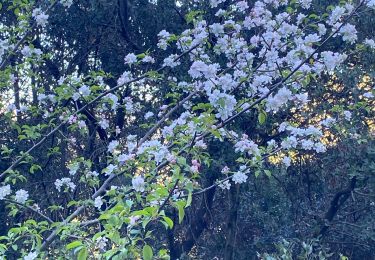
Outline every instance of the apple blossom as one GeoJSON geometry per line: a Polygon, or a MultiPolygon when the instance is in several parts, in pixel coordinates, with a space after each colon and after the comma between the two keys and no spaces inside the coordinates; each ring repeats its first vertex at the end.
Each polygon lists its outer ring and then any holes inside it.
{"type": "Polygon", "coordinates": [[[132,179],[132,185],[134,190],[138,192],[144,192],[145,190],[145,185],[144,178],[141,176],[137,176],[132,179]]]}
{"type": "Polygon", "coordinates": [[[17,191],[16,190],[15,196],[15,200],[20,203],[23,204],[26,202],[29,196],[28,192],[22,189],[21,189],[17,191]]]}
{"type": "Polygon", "coordinates": [[[0,188],[0,200],[4,199],[7,196],[11,194],[11,188],[9,184],[8,185],[2,186],[0,188]]]}

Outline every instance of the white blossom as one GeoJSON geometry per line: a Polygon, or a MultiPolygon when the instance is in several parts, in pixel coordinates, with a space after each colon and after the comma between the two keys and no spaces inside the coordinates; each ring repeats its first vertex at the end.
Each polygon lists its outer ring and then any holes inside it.
{"type": "Polygon", "coordinates": [[[224,2],[227,0],[210,0],[210,4],[212,8],[216,8],[219,4],[224,2]]]}
{"type": "Polygon", "coordinates": [[[129,53],[131,54],[126,55],[125,60],[124,58],[125,64],[126,64],[130,65],[136,63],[137,61],[137,56],[133,53],[129,53]]]}
{"type": "Polygon", "coordinates": [[[109,127],[109,123],[108,120],[104,119],[101,119],[99,122],[99,126],[103,129],[105,130],[106,129],[109,127]]]}
{"type": "Polygon", "coordinates": [[[112,140],[108,145],[108,152],[113,153],[116,148],[119,144],[120,143],[116,140],[112,140]]]}
{"type": "Polygon", "coordinates": [[[282,148],[287,149],[296,148],[296,147],[298,143],[296,137],[292,136],[291,136],[289,137],[288,137],[282,141],[281,146],[282,148]]]}
{"type": "Polygon", "coordinates": [[[302,148],[306,150],[310,150],[314,148],[314,142],[310,140],[302,140],[301,143],[302,148]]]}
{"type": "Polygon", "coordinates": [[[240,1],[236,3],[236,6],[240,12],[245,12],[249,7],[246,1],[240,1]]]}
{"type": "Polygon", "coordinates": [[[235,147],[235,152],[246,152],[249,154],[257,155],[259,154],[259,150],[258,145],[253,142],[253,141],[248,139],[247,135],[243,135],[241,140],[240,140],[235,144],[234,149],[235,147]]]}
{"type": "Polygon", "coordinates": [[[308,9],[309,9],[311,5],[312,0],[298,0],[299,4],[303,7],[301,8],[308,9]]]}
{"type": "Polygon", "coordinates": [[[131,72],[127,71],[125,71],[117,81],[117,85],[120,86],[124,85],[131,81],[132,79],[132,77],[131,72]]]}
{"type": "Polygon", "coordinates": [[[154,116],[154,113],[149,111],[150,112],[147,112],[144,116],[145,119],[147,120],[153,116],[154,116]]]}
{"type": "Polygon", "coordinates": [[[135,112],[134,104],[132,98],[130,97],[125,97],[124,100],[125,104],[125,108],[128,113],[132,113],[135,112]]]}
{"type": "Polygon", "coordinates": [[[142,62],[147,63],[155,63],[155,59],[153,57],[146,55],[142,60],[142,62]]]}
{"type": "Polygon", "coordinates": [[[366,5],[371,8],[375,8],[375,0],[367,0],[367,1],[366,5]]]}
{"type": "Polygon", "coordinates": [[[211,78],[215,77],[219,66],[218,64],[211,64],[209,65],[205,63],[202,61],[195,61],[191,66],[188,72],[191,77],[194,78],[198,78],[202,76],[203,76],[208,79],[211,78]]]}
{"type": "Polygon", "coordinates": [[[197,174],[195,173],[199,173],[199,167],[196,165],[192,165],[191,167],[190,165],[190,170],[191,172],[197,174]]]}
{"type": "Polygon", "coordinates": [[[373,98],[374,96],[372,92],[367,92],[363,94],[364,97],[369,98],[373,98]]]}
{"type": "Polygon", "coordinates": [[[7,196],[11,194],[11,190],[10,185],[7,185],[0,187],[0,200],[2,200],[7,196]]]}
{"type": "Polygon", "coordinates": [[[61,178],[63,179],[58,179],[54,182],[56,189],[60,192],[62,187],[65,186],[73,192],[76,186],[71,180],[70,178],[61,178]]]}
{"type": "Polygon", "coordinates": [[[318,25],[318,31],[320,36],[322,36],[326,34],[327,30],[326,26],[324,24],[320,23],[318,25]]]}
{"type": "Polygon", "coordinates": [[[78,128],[81,129],[85,128],[86,126],[86,125],[85,121],[81,120],[79,121],[78,122],[78,128]]]}
{"type": "Polygon", "coordinates": [[[144,178],[141,176],[137,176],[132,179],[132,185],[134,190],[138,192],[143,192],[145,189],[145,185],[144,178]]]}
{"type": "Polygon", "coordinates": [[[31,57],[33,53],[31,48],[28,46],[24,46],[22,50],[21,49],[21,54],[26,57],[31,57]]]}
{"type": "Polygon", "coordinates": [[[304,105],[308,103],[309,102],[308,97],[308,93],[299,93],[301,94],[297,94],[294,96],[297,102],[298,102],[302,105],[304,105]]]}
{"type": "Polygon", "coordinates": [[[23,204],[26,202],[29,196],[28,192],[25,190],[21,189],[17,191],[15,195],[15,200],[20,203],[23,204]]]}
{"type": "Polygon", "coordinates": [[[310,135],[314,137],[318,137],[317,138],[324,136],[323,135],[322,131],[318,128],[314,126],[309,126],[306,130],[305,128],[305,133],[306,135],[310,135]]]}
{"type": "Polygon", "coordinates": [[[38,254],[37,252],[30,252],[30,253],[25,256],[24,256],[23,260],[33,260],[37,258],[38,254]]]}
{"type": "Polygon", "coordinates": [[[343,112],[345,119],[349,121],[351,119],[352,115],[353,114],[349,111],[345,111],[343,112]]]}
{"type": "Polygon", "coordinates": [[[219,36],[219,34],[223,34],[224,32],[224,27],[223,25],[218,23],[215,23],[209,26],[211,30],[211,31],[215,36],[219,36]]]}
{"type": "Polygon", "coordinates": [[[372,39],[365,39],[364,44],[368,46],[373,49],[375,49],[375,41],[372,39]]]}
{"type": "Polygon", "coordinates": [[[278,145],[274,139],[271,139],[271,140],[267,142],[267,145],[268,149],[277,148],[278,146],[278,145]]]}
{"type": "Polygon", "coordinates": [[[209,95],[209,100],[212,105],[219,111],[216,115],[217,118],[222,118],[220,119],[225,120],[229,118],[233,113],[237,102],[234,96],[224,93],[219,92],[221,91],[215,90],[214,90],[212,94],[209,95]]]}
{"type": "Polygon", "coordinates": [[[354,25],[350,24],[346,24],[340,29],[339,33],[341,34],[344,41],[348,41],[350,43],[355,43],[358,37],[357,36],[357,31],[354,25]]]}
{"type": "Polygon", "coordinates": [[[104,172],[106,176],[107,174],[107,176],[112,174],[114,170],[115,171],[117,168],[118,167],[112,164],[110,164],[104,169],[103,173],[104,172]]]}
{"type": "Polygon", "coordinates": [[[121,132],[121,130],[119,126],[117,126],[116,125],[115,130],[116,135],[119,135],[121,132]]]}
{"type": "Polygon", "coordinates": [[[113,110],[117,110],[116,109],[118,106],[118,102],[119,98],[117,97],[118,96],[112,93],[110,93],[105,96],[107,98],[111,105],[111,109],[113,110]]]}
{"type": "Polygon", "coordinates": [[[95,242],[96,242],[96,247],[101,250],[105,250],[106,246],[107,246],[108,240],[106,237],[98,237],[95,242]]]}
{"type": "Polygon", "coordinates": [[[230,170],[228,166],[224,166],[224,167],[225,168],[221,169],[221,173],[227,174],[228,172],[229,174],[229,170],[230,170]]]}
{"type": "Polygon", "coordinates": [[[246,181],[248,177],[243,171],[239,171],[235,173],[234,173],[232,177],[232,181],[233,180],[235,184],[240,184],[246,182],[246,181]]]}
{"type": "Polygon", "coordinates": [[[339,65],[346,60],[347,56],[347,55],[344,54],[334,53],[330,51],[326,51],[321,53],[321,56],[326,67],[327,67],[328,71],[332,71],[339,65]]]}
{"type": "Polygon", "coordinates": [[[286,87],[282,87],[274,96],[271,96],[267,98],[266,111],[274,111],[276,112],[290,100],[292,99],[292,92],[288,89],[286,87]]]}
{"type": "Polygon", "coordinates": [[[46,98],[47,100],[47,96],[43,93],[39,93],[41,94],[38,94],[37,99],[39,102],[40,103],[44,101],[46,98]]]}
{"type": "Polygon", "coordinates": [[[159,39],[159,41],[157,45],[160,49],[166,50],[168,45],[168,42],[167,42],[171,35],[170,33],[165,30],[161,30],[163,31],[160,31],[158,35],[159,39]]]}
{"type": "Polygon", "coordinates": [[[29,110],[29,107],[28,107],[24,105],[20,105],[20,109],[17,111],[21,112],[25,112],[29,110]]]}
{"type": "Polygon", "coordinates": [[[289,125],[289,123],[287,122],[282,122],[279,126],[278,131],[279,133],[284,132],[289,125]]]}
{"type": "Polygon", "coordinates": [[[328,127],[329,127],[333,126],[336,122],[337,121],[333,118],[329,117],[325,119],[320,122],[321,124],[322,125],[328,127]]]}
{"type": "Polygon", "coordinates": [[[332,11],[331,15],[329,16],[328,23],[329,25],[333,25],[337,23],[335,22],[338,22],[346,12],[346,10],[345,8],[340,6],[336,6],[332,11]]]}
{"type": "Polygon", "coordinates": [[[84,97],[86,97],[90,95],[91,93],[90,87],[86,85],[83,85],[83,86],[79,88],[79,93],[84,97]]]}
{"type": "Polygon", "coordinates": [[[315,146],[315,150],[317,153],[321,153],[326,152],[327,149],[326,148],[322,143],[316,143],[315,146]]]}
{"type": "Polygon", "coordinates": [[[80,97],[81,96],[79,92],[75,92],[74,94],[73,92],[72,99],[75,101],[77,101],[80,97]]]}
{"type": "Polygon", "coordinates": [[[45,27],[48,21],[49,15],[45,14],[40,8],[37,8],[33,10],[32,15],[35,20],[37,24],[43,27],[45,27]]]}
{"type": "Polygon", "coordinates": [[[170,153],[167,146],[164,145],[159,142],[161,141],[156,140],[153,140],[145,142],[138,148],[137,154],[140,155],[146,153],[147,153],[149,157],[148,158],[150,162],[153,159],[156,164],[158,164],[162,162],[162,160],[168,157],[170,153]]]}
{"type": "Polygon", "coordinates": [[[130,160],[134,158],[136,156],[133,154],[121,154],[118,156],[118,160],[120,164],[123,164],[130,160]]]}
{"type": "Polygon", "coordinates": [[[288,167],[291,165],[291,158],[286,156],[284,157],[283,157],[282,161],[285,166],[288,167]]]}
{"type": "Polygon", "coordinates": [[[225,190],[229,190],[231,186],[230,182],[228,181],[230,180],[226,180],[226,181],[219,183],[218,185],[221,189],[225,190]]]}
{"type": "Polygon", "coordinates": [[[65,7],[69,8],[73,3],[73,0],[60,0],[62,5],[65,7]]]}
{"type": "Polygon", "coordinates": [[[301,24],[306,17],[306,15],[302,13],[299,13],[297,17],[297,25],[301,24]]]}
{"type": "Polygon", "coordinates": [[[103,201],[101,196],[99,196],[95,198],[94,202],[94,206],[98,209],[100,209],[103,204],[103,201]]]}
{"type": "Polygon", "coordinates": [[[87,174],[88,177],[93,177],[91,178],[95,177],[98,177],[99,175],[100,174],[96,171],[89,171],[87,174]]]}
{"type": "Polygon", "coordinates": [[[163,64],[163,66],[169,67],[173,68],[181,64],[179,60],[177,59],[178,57],[177,55],[173,54],[164,59],[163,64]]]}
{"type": "Polygon", "coordinates": [[[6,112],[13,112],[17,110],[17,108],[15,104],[12,103],[8,105],[6,110],[8,111],[6,112]]]}
{"type": "Polygon", "coordinates": [[[140,218],[140,216],[130,216],[129,219],[129,225],[132,226],[136,225],[137,222],[140,218]]]}
{"type": "Polygon", "coordinates": [[[200,140],[196,142],[194,146],[196,148],[207,149],[207,144],[203,142],[205,141],[202,140],[200,140]]]}

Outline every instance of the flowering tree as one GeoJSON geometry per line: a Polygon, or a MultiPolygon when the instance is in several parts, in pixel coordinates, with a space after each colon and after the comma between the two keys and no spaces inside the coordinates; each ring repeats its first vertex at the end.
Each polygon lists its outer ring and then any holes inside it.
{"type": "MultiPolygon", "coordinates": [[[[81,259],[128,259],[177,258],[192,248],[192,244],[180,242],[182,238],[171,236],[161,243],[159,229],[165,229],[168,234],[179,224],[184,223],[186,211],[204,194],[218,188],[225,190],[237,188],[252,176],[272,175],[268,165],[271,160],[283,170],[293,164],[293,154],[300,152],[319,154],[327,151],[324,134],[338,126],[345,130],[353,115],[347,107],[335,108],[334,117],[318,109],[309,101],[315,82],[327,82],[347,66],[346,61],[357,52],[372,51],[375,47],[374,40],[368,38],[360,39],[353,21],[357,15],[372,14],[375,1],[367,0],[340,3],[330,6],[322,13],[314,13],[312,0],[298,0],[228,1],[223,0],[195,1],[185,18],[187,29],[177,34],[163,30],[158,34],[158,50],[125,54],[124,63],[127,68],[118,79],[106,71],[90,55],[90,68],[84,70],[66,65],[56,78],[46,77],[45,66],[53,55],[70,56],[68,39],[61,42],[61,49],[53,53],[44,52],[51,40],[46,33],[57,10],[64,11],[61,15],[69,17],[70,6],[81,4],[72,0],[50,1],[15,1],[7,0],[0,7],[14,12],[0,28],[0,74],[3,97],[1,101],[1,120],[8,124],[6,131],[16,133],[16,137],[6,137],[2,144],[2,159],[6,165],[0,174],[0,200],[6,204],[6,212],[11,216],[22,216],[21,221],[12,222],[5,236],[0,237],[0,257],[10,255],[26,259],[71,257],[81,259]],[[202,174],[214,164],[212,146],[225,144],[232,155],[232,162],[222,165],[220,172],[209,184],[201,182],[202,174]],[[277,138],[262,140],[254,133],[248,133],[235,127],[236,122],[246,115],[255,115],[257,120],[248,123],[257,125],[254,129],[266,128],[266,122],[273,121],[273,127],[269,131],[277,134],[277,138]],[[305,119],[303,123],[279,116],[292,114],[299,110],[305,119]],[[332,48],[331,41],[340,41],[340,47],[332,48]],[[215,14],[211,20],[206,19],[210,11],[215,14]],[[31,180],[43,180],[31,185],[31,180]]],[[[360,93],[361,106],[371,108],[373,93],[369,78],[360,93]]]]}

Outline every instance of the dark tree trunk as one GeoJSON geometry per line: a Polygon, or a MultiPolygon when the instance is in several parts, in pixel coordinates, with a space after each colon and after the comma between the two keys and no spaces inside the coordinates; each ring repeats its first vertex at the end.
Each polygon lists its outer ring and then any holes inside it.
{"type": "Polygon", "coordinates": [[[233,185],[231,188],[229,195],[230,205],[227,224],[227,235],[224,255],[224,259],[226,260],[230,260],[234,259],[236,244],[237,222],[238,217],[239,199],[239,185],[233,185]]]}

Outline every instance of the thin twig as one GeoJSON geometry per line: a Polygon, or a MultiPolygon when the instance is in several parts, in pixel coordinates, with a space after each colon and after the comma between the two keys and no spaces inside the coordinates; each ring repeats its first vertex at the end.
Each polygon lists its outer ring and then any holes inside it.
{"type": "Polygon", "coordinates": [[[23,204],[11,199],[4,198],[4,199],[2,200],[7,201],[11,203],[16,204],[33,212],[37,214],[46,220],[50,223],[54,223],[54,221],[50,218],[42,213],[36,209],[30,206],[28,206],[24,204],[23,204]]]}

